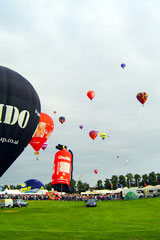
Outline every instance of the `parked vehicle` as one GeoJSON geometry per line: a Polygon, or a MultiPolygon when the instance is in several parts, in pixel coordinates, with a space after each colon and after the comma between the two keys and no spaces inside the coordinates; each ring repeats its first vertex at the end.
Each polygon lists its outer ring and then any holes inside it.
{"type": "Polygon", "coordinates": [[[10,208],[13,207],[13,200],[11,199],[0,199],[0,207],[2,208],[6,207],[10,208]]]}
{"type": "Polygon", "coordinates": [[[132,187],[130,188],[126,188],[122,189],[122,197],[124,198],[128,192],[132,192],[135,193],[138,198],[144,197],[144,194],[143,189],[136,187],[132,187]]]}
{"type": "Polygon", "coordinates": [[[96,201],[95,199],[91,198],[92,199],[88,199],[86,205],[86,207],[96,207],[97,206],[96,201]]]}
{"type": "Polygon", "coordinates": [[[28,203],[26,202],[22,199],[13,199],[13,207],[24,207],[22,206],[27,207],[28,207],[28,203]]]}

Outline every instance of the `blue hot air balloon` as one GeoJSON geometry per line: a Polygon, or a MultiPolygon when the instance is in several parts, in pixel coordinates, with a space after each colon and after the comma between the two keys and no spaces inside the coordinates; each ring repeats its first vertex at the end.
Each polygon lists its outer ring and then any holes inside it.
{"type": "Polygon", "coordinates": [[[44,190],[45,188],[44,184],[38,180],[34,179],[30,179],[21,184],[21,186],[20,190],[23,192],[37,192],[39,190],[44,190]]]}
{"type": "Polygon", "coordinates": [[[124,70],[125,66],[126,68],[126,64],[122,63],[121,66],[124,70]]]}

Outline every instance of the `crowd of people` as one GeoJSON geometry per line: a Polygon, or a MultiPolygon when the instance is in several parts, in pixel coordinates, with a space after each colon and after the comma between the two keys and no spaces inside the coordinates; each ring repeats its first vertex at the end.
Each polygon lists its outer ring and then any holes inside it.
{"type": "Polygon", "coordinates": [[[16,194],[12,195],[13,194],[6,194],[0,195],[0,199],[6,199],[10,198],[12,199],[16,199],[20,198],[24,200],[46,200],[69,201],[86,201],[90,198],[94,198],[97,201],[115,200],[120,200],[122,199],[122,195],[120,193],[118,194],[111,194],[99,195],[101,194],[95,195],[90,195],[72,194],[63,194],[57,193],[55,194],[47,194],[43,195],[37,194],[24,194],[20,195],[16,194]]]}

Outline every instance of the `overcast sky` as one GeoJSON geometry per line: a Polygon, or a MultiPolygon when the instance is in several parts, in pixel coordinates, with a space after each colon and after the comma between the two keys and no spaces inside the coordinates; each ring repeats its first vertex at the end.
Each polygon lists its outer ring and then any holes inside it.
{"type": "Polygon", "coordinates": [[[92,186],[96,185],[98,179],[110,178],[113,174],[118,175],[130,173],[148,174],[153,171],[160,172],[160,112],[159,108],[160,96],[160,0],[122,0],[34,0],[1,0],[0,5],[0,65],[7,67],[21,74],[31,83],[38,93],[41,103],[41,111],[51,116],[54,122],[54,130],[48,141],[48,147],[45,151],[41,150],[39,160],[37,161],[32,147],[28,145],[24,151],[0,179],[0,184],[20,184],[29,179],[34,178],[41,181],[45,184],[51,181],[54,157],[56,152],[55,145],[60,144],[67,145],[74,153],[74,166],[73,177],[76,181],[80,179],[84,182],[88,182],[92,186]],[[104,141],[98,136],[94,141],[88,136],[91,129],[107,133],[108,137],[104,141]],[[136,99],[137,92],[148,92],[148,99],[144,106],[136,99]],[[95,91],[96,95],[92,102],[86,95],[89,90],[95,91]],[[62,126],[59,122],[58,118],[63,115],[67,120],[62,126]],[[121,63],[126,63],[126,69],[121,68],[121,63]],[[99,171],[97,175],[93,173],[96,167],[99,171]],[[84,127],[81,131],[80,127],[81,123],[84,127]],[[52,113],[57,110],[57,114],[52,113]]]}

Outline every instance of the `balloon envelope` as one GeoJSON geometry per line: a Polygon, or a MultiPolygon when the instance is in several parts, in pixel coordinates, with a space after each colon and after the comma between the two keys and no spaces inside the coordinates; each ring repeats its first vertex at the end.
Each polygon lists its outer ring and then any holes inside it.
{"type": "Polygon", "coordinates": [[[124,70],[125,66],[126,68],[126,64],[122,63],[121,66],[124,70]]]}
{"type": "Polygon", "coordinates": [[[98,169],[95,169],[94,172],[96,175],[98,173],[98,169]]]}
{"type": "Polygon", "coordinates": [[[83,125],[80,125],[79,128],[82,129],[83,129],[83,125]]]}
{"type": "Polygon", "coordinates": [[[88,91],[87,94],[88,97],[91,101],[95,96],[95,92],[91,90],[92,91],[88,91]]]}
{"type": "Polygon", "coordinates": [[[148,98],[148,94],[145,92],[142,92],[138,93],[136,97],[137,97],[138,101],[142,103],[144,106],[144,104],[147,100],[148,98]]]}
{"type": "Polygon", "coordinates": [[[46,189],[45,188],[44,184],[40,181],[35,179],[30,179],[21,184],[21,186],[20,190],[23,192],[29,192],[27,191],[31,192],[29,191],[33,192],[36,192],[41,189],[42,190],[46,189]]]}
{"type": "Polygon", "coordinates": [[[101,133],[100,136],[103,140],[105,139],[107,134],[105,133],[101,133]]]}
{"type": "Polygon", "coordinates": [[[50,136],[54,128],[54,124],[52,119],[49,115],[45,113],[41,113],[40,116],[40,118],[38,126],[30,142],[30,144],[33,148],[35,151],[39,151],[41,148],[44,142],[46,142],[46,141],[50,136]]]}
{"type": "Polygon", "coordinates": [[[62,125],[66,120],[65,117],[59,117],[59,121],[62,125]]]}
{"type": "Polygon", "coordinates": [[[42,146],[42,149],[45,150],[47,148],[48,144],[47,142],[44,142],[42,146]]]}
{"type": "Polygon", "coordinates": [[[89,136],[94,140],[97,136],[98,135],[97,131],[93,130],[89,132],[89,136]]]}
{"type": "Polygon", "coordinates": [[[0,175],[1,177],[4,173],[11,165],[23,151],[30,141],[39,121],[41,108],[40,105],[40,101],[38,95],[32,85],[22,76],[16,72],[12,70],[5,67],[0,66],[0,175]]]}

